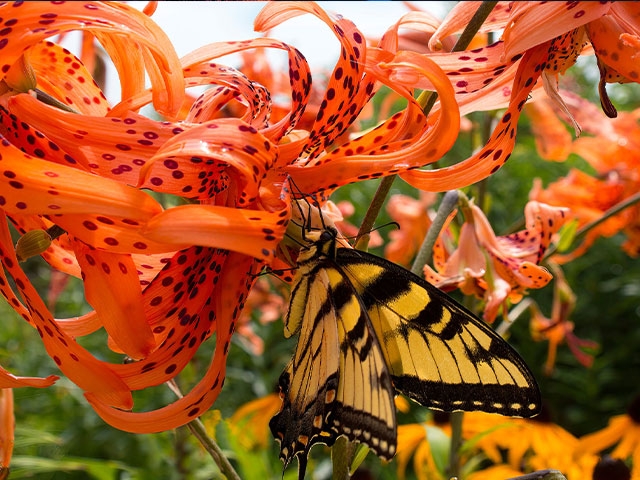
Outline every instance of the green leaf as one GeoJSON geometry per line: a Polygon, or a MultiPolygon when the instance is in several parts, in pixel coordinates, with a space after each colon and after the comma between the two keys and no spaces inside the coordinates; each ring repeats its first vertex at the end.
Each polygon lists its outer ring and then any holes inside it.
{"type": "Polygon", "coordinates": [[[578,222],[574,219],[565,224],[561,229],[559,233],[559,237],[557,249],[560,253],[568,250],[571,246],[575,238],[576,233],[578,226],[578,222]]]}
{"type": "Polygon", "coordinates": [[[505,423],[497,425],[480,433],[477,434],[468,440],[463,443],[460,449],[461,455],[466,453],[473,449],[478,442],[483,438],[493,432],[500,429],[510,427],[514,425],[513,422],[505,421],[505,423]]]}
{"type": "Polygon", "coordinates": [[[118,477],[118,471],[127,471],[132,479],[139,478],[137,470],[120,462],[105,460],[98,460],[90,458],[67,457],[63,459],[54,459],[31,456],[14,456],[11,463],[11,479],[28,478],[32,478],[35,473],[58,472],[85,471],[92,478],[99,480],[111,480],[118,477]]]}
{"type": "Polygon", "coordinates": [[[356,451],[354,455],[350,469],[350,475],[353,475],[357,469],[365,459],[369,452],[369,448],[364,444],[360,443],[357,447],[356,451]]]}
{"type": "Polygon", "coordinates": [[[444,475],[444,473],[449,463],[450,447],[451,440],[444,432],[443,430],[438,427],[428,425],[424,425],[427,432],[427,439],[429,443],[432,456],[438,471],[444,475]]]}

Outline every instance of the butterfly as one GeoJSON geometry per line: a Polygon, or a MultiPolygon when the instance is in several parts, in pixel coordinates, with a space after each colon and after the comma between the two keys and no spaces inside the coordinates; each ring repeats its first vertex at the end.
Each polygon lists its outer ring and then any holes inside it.
{"type": "Polygon", "coordinates": [[[534,377],[518,353],[504,340],[483,322],[445,293],[402,267],[372,254],[348,248],[339,248],[337,229],[326,227],[306,234],[310,243],[301,249],[297,261],[298,269],[292,284],[289,307],[284,319],[285,336],[299,335],[293,358],[278,379],[282,408],[270,421],[270,430],[280,445],[280,456],[285,469],[294,457],[298,457],[300,479],[304,478],[309,451],[314,444],[321,443],[331,446],[339,436],[365,444],[381,458],[389,460],[394,456],[397,443],[397,429],[394,400],[397,391],[427,407],[443,411],[478,410],[511,416],[530,417],[538,413],[541,403],[540,393],[534,377]]]}

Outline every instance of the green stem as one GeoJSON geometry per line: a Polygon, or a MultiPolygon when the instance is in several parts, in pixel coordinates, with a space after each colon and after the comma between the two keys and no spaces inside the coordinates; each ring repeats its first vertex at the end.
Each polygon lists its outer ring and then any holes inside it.
{"type": "Polygon", "coordinates": [[[449,470],[448,475],[451,477],[459,477],[461,464],[460,451],[462,443],[462,427],[464,412],[462,411],[455,411],[450,414],[451,434],[450,452],[449,461],[449,470]]]}
{"type": "Polygon", "coordinates": [[[41,101],[41,102],[71,113],[79,114],[79,112],[61,102],[55,98],[44,92],[39,89],[35,89],[36,95],[37,100],[41,101]]]}
{"type": "Polygon", "coordinates": [[[524,475],[507,479],[508,480],[566,480],[566,477],[560,472],[556,470],[539,470],[541,471],[534,472],[524,475]]]}
{"type": "Polygon", "coordinates": [[[496,333],[503,337],[505,336],[507,332],[513,324],[534,302],[531,298],[526,298],[521,301],[509,312],[507,316],[504,320],[496,329],[496,333]]]}
{"type": "MultiPolygon", "coordinates": [[[[583,238],[588,232],[619,212],[637,203],[640,201],[640,191],[615,205],[605,212],[600,218],[585,225],[578,230],[573,240],[573,243],[583,238]]],[[[548,249],[543,258],[543,261],[547,259],[555,253],[556,253],[558,246],[555,244],[548,249]]]]}
{"type": "Polygon", "coordinates": [[[356,448],[356,442],[351,442],[345,437],[341,435],[336,441],[331,451],[333,470],[332,480],[348,480],[350,477],[350,467],[356,448]]]}
{"type": "Polygon", "coordinates": [[[395,179],[398,175],[392,175],[383,178],[380,183],[369,207],[366,213],[357,235],[355,244],[355,248],[359,250],[366,250],[368,245],[370,233],[377,217],[381,209],[395,179]]]}
{"type": "Polygon", "coordinates": [[[433,247],[445,222],[448,217],[458,204],[459,198],[459,192],[456,190],[446,192],[441,202],[434,220],[429,229],[413,263],[411,270],[414,274],[421,276],[423,268],[431,258],[433,247]]]}
{"type": "MultiPolygon", "coordinates": [[[[230,480],[240,480],[239,476],[222,451],[215,441],[207,434],[206,429],[202,421],[198,417],[186,425],[187,427],[210,455],[222,473],[230,480]]],[[[167,382],[168,387],[181,399],[183,396],[177,384],[173,379],[167,382]]]]}
{"type": "MultiPolygon", "coordinates": [[[[382,206],[397,175],[392,175],[383,178],[365,215],[365,219],[362,224],[358,234],[358,239],[355,244],[358,245],[358,240],[366,233],[370,232],[382,206]]],[[[453,51],[461,51],[466,49],[482,24],[486,19],[498,2],[484,0],[458,39],[452,50],[453,51]]],[[[426,118],[427,118],[437,99],[437,94],[432,91],[422,91],[418,98],[417,101],[422,107],[426,118]]],[[[355,248],[363,249],[360,246],[355,248]]]]}

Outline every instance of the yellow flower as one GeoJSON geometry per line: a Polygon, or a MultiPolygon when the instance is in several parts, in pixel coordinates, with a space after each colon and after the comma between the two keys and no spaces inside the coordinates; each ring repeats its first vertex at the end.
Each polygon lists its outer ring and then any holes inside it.
{"type": "Polygon", "coordinates": [[[640,479],[640,394],[632,402],[626,414],[615,416],[610,419],[608,426],[597,432],[586,435],[580,439],[579,448],[585,452],[594,453],[599,452],[617,443],[616,447],[611,453],[612,457],[624,460],[631,457],[633,464],[632,480],[636,480],[640,479]]]}
{"type": "Polygon", "coordinates": [[[492,466],[486,469],[474,472],[467,477],[467,480],[502,480],[522,475],[522,472],[513,468],[508,465],[503,464],[492,466]]]}
{"type": "Polygon", "coordinates": [[[270,434],[269,425],[269,421],[279,410],[282,402],[278,395],[274,393],[251,401],[241,406],[229,420],[230,428],[242,446],[247,449],[266,448],[270,434]]]}

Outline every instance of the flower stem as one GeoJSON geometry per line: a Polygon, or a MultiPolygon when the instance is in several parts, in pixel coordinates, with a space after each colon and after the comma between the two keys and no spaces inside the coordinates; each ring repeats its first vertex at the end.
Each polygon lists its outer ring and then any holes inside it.
{"type": "Polygon", "coordinates": [[[356,443],[349,441],[346,437],[342,436],[337,439],[331,451],[333,470],[332,480],[348,480],[350,477],[350,468],[356,448],[356,443]]]}
{"type": "MultiPolygon", "coordinates": [[[[588,232],[619,212],[639,202],[640,202],[640,191],[615,205],[608,210],[599,218],[583,226],[577,231],[572,243],[574,243],[578,240],[582,239],[588,232]]],[[[554,244],[548,249],[543,258],[544,261],[557,252],[558,245],[554,244]]]]}
{"type": "MultiPolygon", "coordinates": [[[[397,175],[395,174],[383,178],[365,215],[364,219],[357,236],[356,246],[358,244],[361,237],[370,232],[384,202],[397,175]]],[[[485,0],[481,4],[469,23],[461,34],[453,48],[452,51],[461,51],[466,49],[479,29],[498,2],[485,0]]],[[[422,106],[425,116],[427,118],[437,99],[437,93],[430,91],[423,91],[418,97],[417,102],[422,106]]]]}
{"type": "MultiPolygon", "coordinates": [[[[206,429],[202,421],[198,418],[186,424],[187,427],[210,455],[222,473],[230,480],[240,480],[239,476],[222,451],[215,441],[207,434],[206,429]]],[[[169,388],[180,398],[184,397],[176,383],[173,379],[166,382],[169,388]]]]}
{"type": "Polygon", "coordinates": [[[460,448],[462,444],[462,427],[464,412],[462,411],[455,411],[450,414],[451,436],[449,464],[449,469],[448,473],[449,477],[454,477],[458,478],[460,474],[460,448]]]}
{"type": "Polygon", "coordinates": [[[566,480],[566,477],[560,472],[556,470],[541,470],[506,480],[566,480]]]}
{"type": "Polygon", "coordinates": [[[67,112],[79,114],[79,112],[63,103],[58,100],[50,95],[39,89],[35,89],[37,101],[38,100],[48,105],[53,106],[67,112]]]}
{"type": "Polygon", "coordinates": [[[439,206],[436,216],[427,233],[411,268],[412,273],[421,276],[424,265],[430,260],[435,243],[444,224],[447,218],[456,207],[459,201],[459,191],[454,190],[446,192],[439,206]]]}

